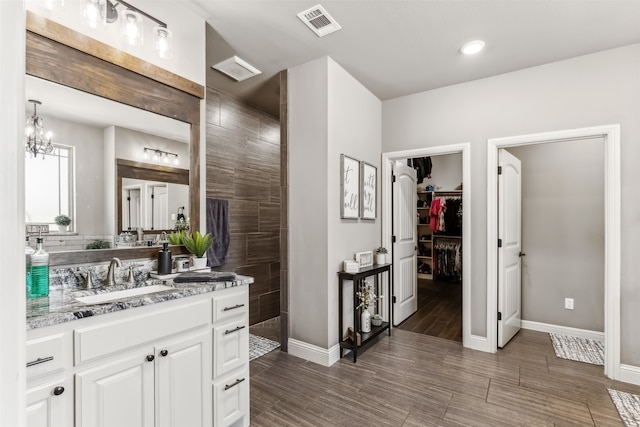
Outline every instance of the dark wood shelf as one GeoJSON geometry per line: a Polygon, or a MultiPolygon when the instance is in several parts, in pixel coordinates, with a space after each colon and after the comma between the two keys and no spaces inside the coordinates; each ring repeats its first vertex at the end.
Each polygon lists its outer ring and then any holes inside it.
{"type": "MultiPolygon", "coordinates": [[[[393,318],[392,305],[392,289],[393,291],[391,268],[393,264],[382,264],[360,269],[358,272],[350,273],[342,271],[338,272],[339,282],[339,335],[340,357],[344,357],[344,349],[350,349],[353,353],[353,358],[354,364],[357,360],[358,349],[364,346],[373,339],[386,331],[391,335],[391,325],[389,320],[393,318]],[[343,330],[343,284],[345,280],[353,281],[353,307],[357,307],[358,304],[356,292],[363,283],[365,278],[370,276],[374,276],[374,283],[376,295],[381,296],[381,275],[386,273],[387,277],[387,292],[384,299],[388,304],[388,310],[389,322],[384,322],[379,326],[371,326],[371,331],[366,333],[360,332],[360,316],[362,309],[353,309],[353,330],[360,335],[360,345],[356,345],[350,338],[345,339],[344,336],[347,330],[343,330]]],[[[382,304],[379,298],[376,303],[377,311],[379,314],[382,304]]]]}

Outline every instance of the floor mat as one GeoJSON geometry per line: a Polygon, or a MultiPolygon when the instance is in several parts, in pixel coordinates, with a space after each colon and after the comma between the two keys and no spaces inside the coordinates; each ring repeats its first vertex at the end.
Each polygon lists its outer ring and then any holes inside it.
{"type": "Polygon", "coordinates": [[[556,356],[560,358],[588,363],[598,365],[604,365],[604,342],[597,340],[554,333],[549,333],[556,356]]]}
{"type": "Polygon", "coordinates": [[[625,426],[626,427],[640,427],[640,396],[612,389],[607,389],[625,426]]]}
{"type": "Polygon", "coordinates": [[[274,350],[280,346],[280,344],[276,342],[269,339],[251,334],[249,334],[249,360],[251,361],[270,352],[274,350]]]}

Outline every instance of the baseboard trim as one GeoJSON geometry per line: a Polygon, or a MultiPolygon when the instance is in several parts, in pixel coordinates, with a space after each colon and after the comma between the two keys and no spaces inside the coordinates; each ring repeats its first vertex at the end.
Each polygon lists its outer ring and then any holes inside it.
{"type": "Polygon", "coordinates": [[[327,349],[301,341],[289,338],[288,343],[288,353],[294,356],[299,357],[324,366],[330,366],[340,359],[340,348],[339,343],[328,349],[327,349]]]}
{"type": "Polygon", "coordinates": [[[521,327],[525,329],[549,333],[549,332],[592,339],[603,341],[604,339],[604,332],[594,331],[569,327],[554,325],[538,322],[522,320],[521,327]]]}
{"type": "Polygon", "coordinates": [[[631,365],[620,364],[620,376],[619,380],[624,382],[631,383],[636,385],[640,385],[640,367],[631,365]]]}
{"type": "Polygon", "coordinates": [[[468,339],[464,343],[464,347],[480,351],[492,353],[496,352],[496,349],[491,349],[489,346],[489,342],[487,337],[485,337],[474,335],[470,335],[468,339]]]}

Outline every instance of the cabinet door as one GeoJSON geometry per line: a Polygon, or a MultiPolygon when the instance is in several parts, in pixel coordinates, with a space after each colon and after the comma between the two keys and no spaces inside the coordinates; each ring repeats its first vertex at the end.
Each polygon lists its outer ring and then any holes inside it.
{"type": "Polygon", "coordinates": [[[207,329],[198,334],[162,345],[156,346],[157,382],[157,427],[196,427],[211,426],[212,403],[210,386],[211,372],[211,331],[207,329]]]}
{"type": "Polygon", "coordinates": [[[154,349],[146,351],[141,351],[89,369],[76,374],[76,427],[154,427],[154,349]]]}
{"type": "Polygon", "coordinates": [[[241,425],[248,425],[249,409],[249,368],[245,367],[214,382],[214,399],[215,405],[214,409],[215,423],[215,427],[224,427],[232,425],[244,417],[244,421],[241,425]]]}
{"type": "Polygon", "coordinates": [[[50,381],[45,384],[29,388],[26,393],[27,407],[27,427],[64,427],[73,425],[73,383],[71,378],[59,378],[61,379],[50,381]]]}
{"type": "Polygon", "coordinates": [[[248,363],[249,351],[249,334],[246,316],[241,319],[214,327],[214,352],[213,356],[214,374],[214,379],[216,379],[221,375],[241,367],[248,363]]]}

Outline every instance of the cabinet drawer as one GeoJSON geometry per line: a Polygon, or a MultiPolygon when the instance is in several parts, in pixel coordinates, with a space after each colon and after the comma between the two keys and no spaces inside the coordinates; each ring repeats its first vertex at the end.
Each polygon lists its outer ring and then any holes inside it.
{"type": "Polygon", "coordinates": [[[244,287],[241,289],[219,295],[213,296],[213,321],[214,323],[235,317],[236,316],[243,316],[247,314],[248,310],[248,295],[247,291],[244,287]]]}
{"type": "Polygon", "coordinates": [[[243,366],[248,363],[249,342],[249,333],[246,318],[243,318],[214,327],[213,332],[214,337],[213,342],[213,378],[216,379],[221,375],[243,366]]]}
{"type": "Polygon", "coordinates": [[[56,371],[64,369],[67,362],[70,361],[71,351],[70,334],[60,333],[26,341],[27,378],[29,379],[56,371]],[[65,361],[65,357],[69,359],[65,361]]]}
{"type": "Polygon", "coordinates": [[[175,308],[167,309],[159,309],[152,313],[128,317],[122,320],[107,322],[93,326],[74,330],[74,353],[76,365],[107,355],[120,352],[139,345],[147,343],[203,325],[210,325],[211,307],[208,299],[189,304],[185,304],[175,308]]]}
{"type": "Polygon", "coordinates": [[[214,409],[215,425],[219,427],[231,425],[245,416],[249,417],[249,375],[248,368],[245,368],[228,375],[214,382],[214,409]]]}

